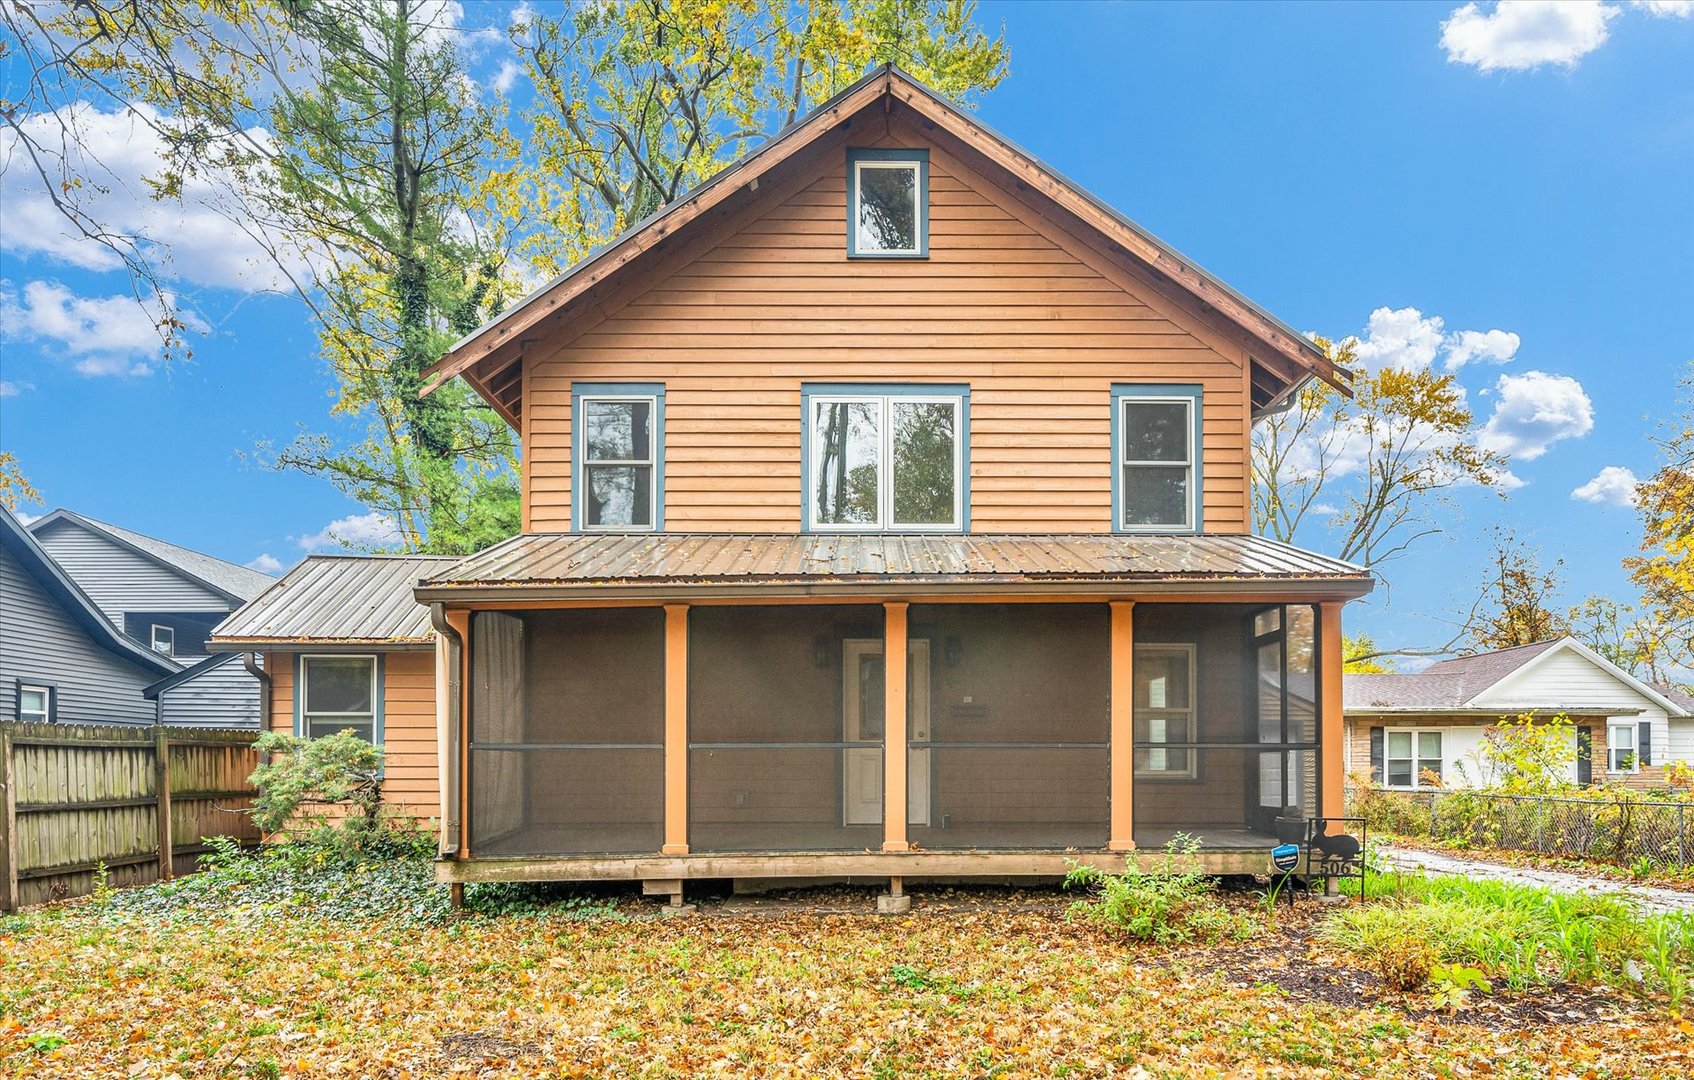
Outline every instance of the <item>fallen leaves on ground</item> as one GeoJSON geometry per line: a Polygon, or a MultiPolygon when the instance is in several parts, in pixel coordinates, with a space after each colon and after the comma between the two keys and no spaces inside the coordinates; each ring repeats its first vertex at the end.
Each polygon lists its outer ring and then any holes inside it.
{"type": "Polygon", "coordinates": [[[569,919],[530,916],[469,919],[442,927],[269,918],[111,924],[79,908],[0,921],[0,1072],[29,1077],[300,1076],[386,1077],[547,1075],[1072,1076],[1254,1075],[1443,1076],[1685,1076],[1694,1073],[1694,1024],[1583,988],[1538,992],[1523,1009],[1503,999],[1467,1016],[1431,1013],[1426,998],[1396,996],[1309,946],[1310,914],[1285,916],[1244,944],[1188,948],[1130,947],[1107,931],[1068,921],[1051,893],[920,895],[913,915],[890,918],[862,912],[868,901],[707,906],[699,916],[668,918],[631,899],[612,917],[569,919]]]}

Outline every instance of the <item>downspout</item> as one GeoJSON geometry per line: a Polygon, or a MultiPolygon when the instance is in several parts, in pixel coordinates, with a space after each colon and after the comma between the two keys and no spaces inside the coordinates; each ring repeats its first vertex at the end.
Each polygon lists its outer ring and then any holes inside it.
{"type": "Polygon", "coordinates": [[[441,855],[456,854],[460,847],[460,771],[461,749],[459,742],[461,702],[461,674],[463,638],[447,619],[443,602],[430,603],[430,617],[433,628],[448,644],[446,700],[446,775],[442,790],[443,833],[441,855]]]}
{"type": "Polygon", "coordinates": [[[245,652],[241,654],[244,668],[258,681],[260,690],[259,724],[261,733],[270,729],[270,710],[272,703],[272,677],[258,662],[258,653],[245,652]]]}

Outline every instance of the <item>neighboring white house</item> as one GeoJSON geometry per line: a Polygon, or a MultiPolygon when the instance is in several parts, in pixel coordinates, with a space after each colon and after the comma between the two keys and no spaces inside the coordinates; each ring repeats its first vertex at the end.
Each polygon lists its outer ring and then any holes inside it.
{"type": "Polygon", "coordinates": [[[1665,763],[1694,760],[1694,701],[1673,689],[1654,686],[1635,678],[1574,638],[1565,638],[1443,661],[1415,674],[1349,674],[1344,677],[1347,772],[1368,773],[1385,786],[1403,788],[1431,787],[1426,774],[1438,776],[1443,787],[1477,779],[1476,753],[1489,727],[1526,712],[1544,718],[1563,713],[1575,723],[1578,755],[1571,779],[1583,783],[1605,779],[1647,786],[1662,781],[1665,763]]]}

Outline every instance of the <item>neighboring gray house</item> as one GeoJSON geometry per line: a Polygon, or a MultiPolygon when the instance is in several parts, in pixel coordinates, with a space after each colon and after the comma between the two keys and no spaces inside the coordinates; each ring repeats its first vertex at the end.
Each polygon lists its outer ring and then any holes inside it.
{"type": "Polygon", "coordinates": [[[214,625],[276,581],[269,575],[60,508],[29,524],[34,539],[81,588],[115,627],[141,646],[171,658],[181,670],[147,688],[147,698],[158,703],[158,717],[165,724],[204,727],[258,727],[259,718],[259,683],[236,657],[210,655],[205,643],[214,625]]]}
{"type": "Polygon", "coordinates": [[[25,721],[75,723],[154,723],[157,705],[144,696],[147,686],[179,673],[181,665],[120,633],[90,598],[16,520],[11,513],[0,508],[0,717],[25,721]]]}

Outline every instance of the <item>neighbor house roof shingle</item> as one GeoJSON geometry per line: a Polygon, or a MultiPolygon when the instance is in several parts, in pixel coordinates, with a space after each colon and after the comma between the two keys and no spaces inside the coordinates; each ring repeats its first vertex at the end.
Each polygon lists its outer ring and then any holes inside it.
{"type": "Polygon", "coordinates": [[[37,534],[61,521],[68,521],[108,536],[145,557],[179,571],[238,601],[251,600],[277,581],[274,577],[212,556],[64,509],[57,509],[30,524],[30,532],[37,534]]]}

